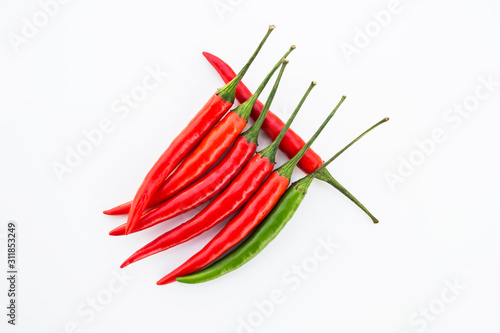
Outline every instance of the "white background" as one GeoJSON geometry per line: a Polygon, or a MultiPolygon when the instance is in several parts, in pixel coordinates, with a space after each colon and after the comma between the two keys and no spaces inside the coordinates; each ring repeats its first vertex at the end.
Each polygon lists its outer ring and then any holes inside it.
{"type": "MultiPolygon", "coordinates": [[[[389,23],[378,31],[372,13],[387,9],[389,1],[168,1],[70,1],[16,51],[8,37],[20,33],[24,25],[42,10],[39,3],[34,1],[3,2],[0,6],[0,111],[1,184],[0,239],[4,250],[7,221],[14,220],[18,225],[19,270],[18,327],[6,324],[7,280],[0,282],[1,331],[14,332],[236,332],[242,320],[253,325],[240,332],[499,332],[499,274],[498,161],[500,86],[496,86],[461,123],[444,119],[453,105],[473,101],[482,76],[500,82],[499,7],[496,1],[401,1],[389,23]],[[155,282],[202,247],[218,230],[213,230],[190,242],[127,267],[125,285],[115,281],[120,263],[143,244],[180,222],[180,218],[143,233],[121,238],[108,237],[108,230],[124,222],[124,218],[104,216],[101,211],[131,198],[145,175],[167,145],[223,82],[200,53],[205,50],[217,54],[238,70],[254,50],[270,23],[277,26],[243,81],[253,90],[290,44],[296,44],[272,109],[285,120],[312,79],[318,82],[292,127],[307,139],[344,93],[348,99],[313,147],[325,160],[364,129],[386,116],[392,119],[346,152],[328,169],[381,220],[378,226],[338,192],[319,180],[313,183],[301,208],[279,237],[251,263],[217,280],[199,285],[174,284],[158,287],[155,282]],[[81,131],[95,129],[104,118],[112,120],[113,130],[60,182],[53,169],[53,162],[64,163],[68,150],[86,139],[81,131]],[[141,83],[149,68],[158,67],[169,74],[126,118],[112,112],[112,104],[141,83]],[[293,266],[312,261],[315,248],[328,237],[340,245],[295,287],[284,278],[293,266]],[[397,175],[402,159],[422,157],[415,141],[427,140],[440,127],[447,137],[391,188],[386,174],[397,175]],[[372,29],[370,39],[351,57],[346,57],[340,47],[345,42],[355,46],[356,35],[367,26],[372,29]],[[264,316],[254,303],[266,303],[274,289],[284,292],[283,302],[264,316]],[[107,304],[93,311],[90,302],[98,296],[107,304]],[[108,298],[110,283],[121,290],[108,298]],[[463,289],[449,290],[448,284],[458,283],[463,289]],[[420,312],[430,307],[427,318],[420,312]]],[[[6,255],[1,255],[1,271],[6,271],[6,255]]],[[[262,137],[261,147],[270,142],[262,137]]],[[[298,170],[292,179],[303,176],[298,170]]]]}

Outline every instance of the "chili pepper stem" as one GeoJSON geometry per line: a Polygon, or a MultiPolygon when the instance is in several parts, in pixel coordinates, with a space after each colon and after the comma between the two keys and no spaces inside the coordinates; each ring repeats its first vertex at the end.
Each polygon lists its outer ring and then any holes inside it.
{"type": "Polygon", "coordinates": [[[241,117],[245,119],[248,119],[251,113],[252,108],[260,95],[265,88],[272,76],[276,71],[282,64],[282,60],[286,58],[295,48],[293,44],[288,51],[284,55],[275,65],[269,74],[265,78],[256,91],[248,100],[241,104],[232,111],[235,112],[241,117]]]}
{"type": "Polygon", "coordinates": [[[306,92],[295,109],[292,114],[287,121],[285,125],[281,130],[275,140],[267,147],[260,152],[261,157],[266,158],[270,161],[271,165],[275,163],[275,157],[279,146],[283,138],[287,132],[291,124],[295,118],[312,89],[315,87],[316,83],[315,81],[312,81],[306,92]]]}
{"type": "Polygon", "coordinates": [[[328,116],[311,138],[309,140],[294,157],[280,167],[276,170],[279,174],[290,179],[293,171],[296,165],[306,152],[325,127],[336,112],[340,106],[347,97],[344,95],[333,110],[328,116]]]}
{"type": "Polygon", "coordinates": [[[262,47],[267,39],[271,33],[275,29],[275,25],[270,25],[268,31],[251,57],[235,78],[229,82],[223,87],[219,89],[217,93],[224,101],[228,101],[232,103],[234,102],[236,89],[238,85],[262,47]]]}
{"type": "MultiPolygon", "coordinates": [[[[333,156],[320,167],[315,171],[292,184],[297,190],[301,190],[305,194],[307,191],[307,189],[315,177],[324,170],[326,170],[326,167],[350,147],[364,136],[375,128],[389,120],[390,119],[386,117],[362,133],[333,156]]],[[[380,222],[376,218],[372,218],[373,222],[376,223],[380,222]]]]}
{"type": "Polygon", "coordinates": [[[316,170],[307,176],[308,177],[315,177],[321,170],[325,168],[339,156],[350,147],[365,135],[375,128],[384,123],[388,121],[389,119],[390,118],[386,117],[372,126],[361,134],[338,152],[328,160],[321,166],[316,170]]]}
{"type": "Polygon", "coordinates": [[[290,62],[283,58],[282,63],[281,69],[278,75],[278,77],[267,99],[263,109],[257,120],[255,122],[246,132],[242,133],[242,136],[246,138],[249,143],[254,143],[258,146],[258,135],[261,127],[265,119],[276,93],[282,76],[286,66],[290,62]]]}
{"type": "Polygon", "coordinates": [[[363,211],[368,215],[375,224],[379,222],[379,221],[360,201],[355,197],[342,185],[335,179],[327,169],[324,169],[316,175],[316,179],[321,180],[329,184],[339,191],[350,200],[355,204],[363,211]]]}

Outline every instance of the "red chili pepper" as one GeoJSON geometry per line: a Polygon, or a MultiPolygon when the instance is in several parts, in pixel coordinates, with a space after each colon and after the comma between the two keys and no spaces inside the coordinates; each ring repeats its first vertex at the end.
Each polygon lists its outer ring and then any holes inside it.
{"type": "MultiPolygon", "coordinates": [[[[143,220],[148,216],[153,216],[156,221],[160,215],[163,221],[170,219],[194,208],[204,203],[225,189],[240,172],[255,152],[260,128],[275,95],[288,60],[283,60],[283,65],[272,90],[266,102],[265,108],[255,123],[244,133],[237,139],[232,147],[220,163],[219,163],[199,180],[169,200],[154,208],[143,216],[139,223],[142,224],[143,220]]],[[[112,231],[110,235],[124,235],[125,228],[125,223],[112,231]]]]}
{"type": "MultiPolygon", "coordinates": [[[[305,141],[291,129],[289,129],[282,141],[279,147],[289,158],[295,156],[300,149],[305,145],[305,141]]],[[[204,56],[220,75],[226,83],[232,80],[236,75],[232,68],[222,60],[216,56],[207,52],[203,52],[204,56]]],[[[285,124],[280,118],[271,111],[269,111],[263,124],[262,128],[271,139],[275,139],[285,124]]],[[[320,156],[311,149],[309,149],[297,165],[305,172],[311,173],[322,165],[322,160],[320,156]]],[[[236,91],[236,98],[241,104],[252,96],[251,91],[245,86],[243,82],[239,82],[236,91]]],[[[256,101],[252,110],[251,115],[252,119],[257,119],[263,109],[263,105],[260,101],[256,101]]]]}
{"type": "MultiPolygon", "coordinates": [[[[296,48],[293,45],[289,50],[266,77],[252,97],[227,114],[207,135],[196,148],[162,184],[148,204],[148,208],[163,202],[174,196],[189,185],[216,163],[229,146],[245,127],[253,105],[265,87],[272,75],[279,67],[282,63],[283,58],[285,58],[296,48]]],[[[126,213],[131,203],[126,203],[104,212],[105,214],[112,215],[122,212],[126,213]]],[[[133,227],[128,230],[131,232],[133,227]]]]}
{"type": "Polygon", "coordinates": [[[245,205],[241,211],[232,219],[228,223],[206,246],[180,266],[157,282],[158,285],[168,284],[175,281],[177,277],[193,273],[205,267],[220,257],[226,252],[241,241],[263,220],[276,204],[288,187],[292,173],[299,160],[305,153],[329,121],[345,98],[344,95],[341,101],[323,123],[313,136],[299,152],[289,161],[272,173],[249,201],[245,205]]]}
{"type": "Polygon", "coordinates": [[[270,26],[268,31],[255,52],[237,76],[222,88],[217,91],[182,132],[177,136],[148,173],[143,181],[136,194],[133,201],[127,223],[126,234],[134,227],[141,215],[147,207],[150,200],[162,183],[182,160],[194,149],[212,128],[229,109],[234,102],[236,86],[241,80],[275,26],[270,26]]]}
{"type": "MultiPolygon", "coordinates": [[[[129,264],[187,241],[206,231],[225,219],[235,212],[246,203],[257,190],[263,181],[272,171],[275,161],[275,156],[280,142],[314,85],[314,82],[309,88],[290,117],[285,126],[273,143],[255,155],[231,184],[227,189],[216,198],[212,202],[193,218],[177,227],[165,233],[136,252],[123,263],[121,267],[125,267],[129,264]]],[[[161,218],[156,221],[150,216],[150,220],[148,224],[152,225],[161,222],[161,218]]]]}
{"type": "MultiPolygon", "coordinates": [[[[198,146],[178,167],[161,186],[161,193],[165,196],[164,199],[168,199],[190,184],[214,165],[234,141],[244,128],[254,103],[263,90],[274,73],[283,63],[283,61],[295,47],[293,45],[290,49],[273,68],[261,84],[254,95],[248,100],[227,114],[207,135],[198,146]]],[[[126,231],[127,234],[134,231],[140,225],[140,218],[135,220],[135,224],[131,225],[127,224],[126,231]]]]}
{"type": "MultiPolygon", "coordinates": [[[[331,175],[327,169],[324,169],[316,175],[316,178],[326,182],[333,186],[359,207],[372,219],[374,223],[379,222],[356,198],[331,175]]],[[[294,156],[305,144],[304,140],[291,129],[289,129],[282,141],[279,148],[290,158],[294,156]]],[[[203,52],[204,56],[220,75],[224,82],[228,82],[235,77],[235,73],[229,65],[216,56],[207,52],[203,52]]],[[[298,165],[305,173],[311,173],[323,164],[321,157],[310,148],[299,162],[298,165]]],[[[269,111],[262,127],[264,131],[271,139],[275,139],[278,134],[283,127],[283,121],[275,114],[269,111]]],[[[236,98],[241,103],[247,100],[252,94],[250,90],[245,86],[243,82],[239,82],[236,91],[236,98]]],[[[251,117],[254,119],[258,117],[262,109],[262,102],[256,101],[252,110],[251,117]]]]}

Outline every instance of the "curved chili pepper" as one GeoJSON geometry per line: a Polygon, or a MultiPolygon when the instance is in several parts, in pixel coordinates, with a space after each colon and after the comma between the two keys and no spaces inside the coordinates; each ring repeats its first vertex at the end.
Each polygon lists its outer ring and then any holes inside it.
{"type": "MultiPolygon", "coordinates": [[[[317,174],[316,178],[326,182],[333,186],[359,207],[372,219],[374,223],[379,222],[351,193],[336,180],[332,176],[326,168],[322,172],[317,174]]],[[[291,129],[289,129],[282,141],[279,148],[290,158],[294,156],[305,144],[303,139],[291,129]]],[[[208,61],[220,75],[224,82],[228,82],[234,78],[236,74],[230,66],[222,60],[216,56],[207,52],[202,53],[208,61]]],[[[283,121],[275,114],[269,111],[263,124],[262,128],[271,139],[274,139],[283,127],[283,121]]],[[[298,165],[305,173],[310,173],[323,164],[321,157],[310,148],[298,164],[298,165]]],[[[252,96],[251,91],[245,86],[243,82],[239,82],[236,91],[236,98],[240,103],[245,101],[252,96]]],[[[258,117],[262,109],[262,102],[256,101],[252,110],[251,117],[254,119],[258,117]]]]}
{"type": "Polygon", "coordinates": [[[288,188],[274,208],[258,226],[253,234],[240,245],[226,256],[213,264],[195,273],[186,276],[178,277],[176,280],[180,282],[194,284],[209,281],[222,276],[240,267],[251,260],[263,250],[281,231],[292,217],[299,207],[306,194],[309,187],[316,174],[325,168],[341,154],[371,130],[388,120],[387,117],[364,132],[355,139],[326,162],[319,168],[310,174],[295,182],[288,188]]]}
{"type": "Polygon", "coordinates": [[[272,173],[237,215],[227,223],[225,227],[203,248],[175,270],[168,274],[157,282],[158,285],[168,284],[175,281],[177,277],[193,273],[205,267],[216,260],[246,237],[270,212],[287,189],[293,171],[298,162],[327,124],[345,98],[343,95],[342,99],[307,143],[295,156],[272,173]]]}
{"type": "MultiPolygon", "coordinates": [[[[225,219],[244,205],[257,190],[263,181],[272,171],[275,161],[275,156],[280,142],[286,131],[289,127],[315,84],[314,82],[309,87],[305,94],[288,120],[280,134],[270,145],[260,152],[255,155],[225,191],[218,196],[206,207],[194,217],[188,221],[169,231],[160,236],[137,251],[122,264],[122,268],[129,264],[187,241],[206,231],[225,219]]],[[[152,223],[159,223],[152,219],[152,223]]]]}
{"type": "MultiPolygon", "coordinates": [[[[261,115],[251,127],[237,139],[222,161],[218,164],[199,180],[194,183],[174,197],[149,211],[140,220],[140,224],[153,220],[158,221],[160,216],[162,221],[170,219],[194,208],[204,203],[215,196],[227,187],[231,182],[235,178],[255,152],[260,128],[275,95],[285,68],[288,63],[288,60],[283,60],[283,65],[266,102],[265,108],[261,115]]],[[[124,224],[110,231],[110,235],[124,235],[125,229],[125,224],[124,224]]]]}
{"type": "Polygon", "coordinates": [[[147,174],[136,194],[133,201],[128,219],[126,234],[130,231],[146,208],[151,198],[163,182],[175,168],[198,144],[203,138],[229,109],[234,102],[236,86],[241,80],[268,37],[274,28],[274,26],[270,26],[268,31],[256,50],[247,63],[236,77],[216,92],[196,115],[187,126],[173,141],[147,174]]]}
{"type": "MultiPolygon", "coordinates": [[[[279,67],[284,59],[296,48],[293,44],[289,50],[273,68],[261,84],[253,96],[230,112],[210,131],[196,148],[160,186],[148,204],[148,208],[163,202],[169,199],[187,187],[214,165],[245,127],[253,104],[257,99],[274,73],[279,67]]],[[[116,215],[115,211],[126,213],[131,203],[126,203],[104,212],[109,215],[116,215]]],[[[134,229],[131,227],[130,232],[134,229]]]]}

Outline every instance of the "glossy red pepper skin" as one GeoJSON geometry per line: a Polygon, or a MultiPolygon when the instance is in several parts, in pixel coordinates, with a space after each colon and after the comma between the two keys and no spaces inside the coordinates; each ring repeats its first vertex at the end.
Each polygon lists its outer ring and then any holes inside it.
{"type": "Polygon", "coordinates": [[[162,201],[170,198],[190,184],[208,170],[222,155],[246,126],[247,121],[234,112],[229,112],[207,135],[190,155],[186,158],[166,181],[162,184],[158,190],[161,194],[162,201]]]}
{"type": "Polygon", "coordinates": [[[229,109],[233,103],[228,101],[224,101],[216,92],[209,100],[184,129],[172,142],[164,153],[160,157],[153,167],[146,176],[136,194],[131,207],[128,222],[127,228],[133,228],[148,205],[151,198],[164,181],[177,166],[202,140],[229,109]]]}
{"type": "MultiPolygon", "coordinates": [[[[104,214],[109,215],[118,215],[127,214],[130,210],[132,202],[133,201],[130,201],[123,204],[117,206],[113,208],[103,211],[104,214]]],[[[148,208],[154,205],[158,192],[153,196],[153,197],[148,205],[147,209],[148,208]]]]}
{"type": "MultiPolygon", "coordinates": [[[[239,137],[235,142],[224,158],[211,170],[205,175],[187,188],[181,191],[178,195],[162,204],[162,210],[166,212],[166,219],[170,219],[196,207],[211,199],[227,187],[242,169],[256,151],[256,143],[249,143],[244,137],[239,137]]],[[[107,214],[112,215],[127,214],[130,208],[131,201],[104,212],[107,214]]],[[[151,200],[151,206],[159,204],[164,201],[162,191],[162,186],[151,200]]],[[[121,231],[119,234],[112,235],[122,235],[121,231]]],[[[121,227],[126,225],[124,223],[121,227]]]]}
{"type": "MultiPolygon", "coordinates": [[[[279,148],[291,159],[305,144],[305,141],[291,129],[289,129],[280,144],[279,148]]],[[[226,83],[232,80],[236,75],[232,68],[222,60],[216,56],[207,52],[203,52],[204,56],[215,69],[226,83]]],[[[269,110],[262,127],[266,134],[273,140],[277,137],[279,133],[284,126],[284,122],[280,118],[269,110]]],[[[311,173],[323,164],[321,157],[310,148],[299,162],[298,165],[304,172],[311,173]]],[[[251,91],[241,82],[237,85],[236,94],[236,99],[241,103],[249,99],[252,95],[251,91]]],[[[257,100],[253,107],[251,114],[252,119],[257,119],[263,108],[263,104],[257,100]]]]}
{"type": "Polygon", "coordinates": [[[239,213],[232,219],[228,223],[206,246],[190,258],[186,262],[157,282],[158,286],[174,282],[177,277],[193,273],[205,267],[219,258],[230,249],[241,241],[263,220],[276,204],[285,191],[289,184],[289,179],[274,171],[266,180],[255,194],[247,203],[239,213]]]}
{"type": "MultiPolygon", "coordinates": [[[[162,220],[167,220],[186,212],[208,201],[225,189],[242,170],[255,152],[257,147],[255,143],[249,142],[243,137],[239,137],[226,155],[216,166],[200,179],[181,192],[176,196],[149,211],[142,217],[149,216],[161,216],[162,220]]],[[[117,228],[110,232],[110,235],[125,235],[125,223],[117,228]]]]}
{"type": "MultiPolygon", "coordinates": [[[[191,239],[211,228],[228,217],[235,212],[245,204],[259,188],[263,181],[272,171],[274,165],[267,158],[263,158],[257,153],[249,162],[228,188],[217,197],[206,207],[194,217],[188,221],[165,233],[136,252],[122,264],[122,267],[151,255],[168,249],[191,239]]],[[[142,224],[145,228],[161,222],[162,216],[155,216],[152,214],[146,223],[142,224]]]]}

